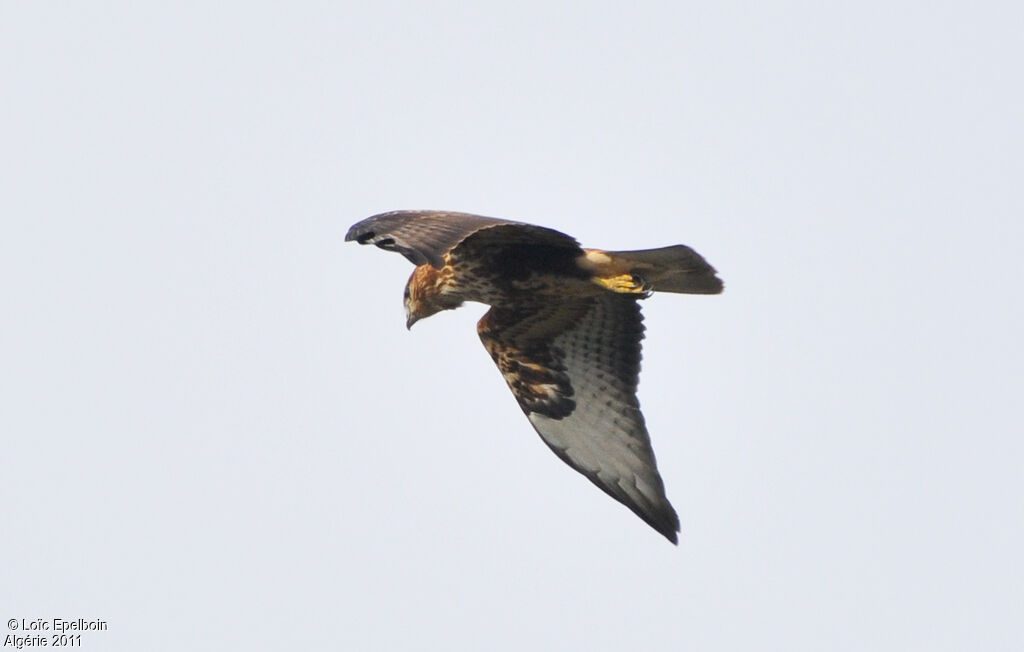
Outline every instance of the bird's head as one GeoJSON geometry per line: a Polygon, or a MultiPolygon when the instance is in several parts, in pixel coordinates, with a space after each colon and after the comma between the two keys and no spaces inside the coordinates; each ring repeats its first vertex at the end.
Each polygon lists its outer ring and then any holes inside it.
{"type": "Polygon", "coordinates": [[[451,275],[441,270],[436,269],[429,264],[424,264],[415,268],[407,283],[404,294],[404,303],[407,321],[406,326],[410,329],[415,322],[444,310],[458,308],[463,301],[455,296],[451,275]]]}

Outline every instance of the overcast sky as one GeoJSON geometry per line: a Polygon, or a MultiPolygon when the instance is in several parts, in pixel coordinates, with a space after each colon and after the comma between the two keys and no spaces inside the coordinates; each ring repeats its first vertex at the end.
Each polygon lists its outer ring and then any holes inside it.
{"type": "Polygon", "coordinates": [[[0,620],[104,619],[109,630],[82,634],[85,650],[341,649],[356,650],[1024,650],[1023,324],[1024,16],[1020,3],[537,3],[86,3],[2,2],[0,6],[0,506],[0,620]],[[593,247],[625,249],[685,243],[706,256],[727,283],[723,296],[656,295],[644,304],[647,332],[640,396],[669,496],[683,521],[678,548],[552,456],[531,428],[475,335],[476,303],[405,329],[401,291],[412,266],[398,255],[342,242],[347,227],[368,215],[400,207],[459,210],[549,225],[593,247]]]}

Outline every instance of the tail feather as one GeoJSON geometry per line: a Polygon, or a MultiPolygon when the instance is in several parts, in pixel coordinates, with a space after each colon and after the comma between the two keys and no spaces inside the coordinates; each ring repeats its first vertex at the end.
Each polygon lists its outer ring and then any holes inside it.
{"type": "Polygon", "coordinates": [[[631,251],[614,251],[602,252],[611,258],[611,264],[614,268],[626,271],[641,280],[645,289],[661,292],[696,294],[717,294],[723,291],[723,282],[716,275],[716,270],[699,254],[689,247],[682,245],[676,245],[661,248],[631,251]]]}

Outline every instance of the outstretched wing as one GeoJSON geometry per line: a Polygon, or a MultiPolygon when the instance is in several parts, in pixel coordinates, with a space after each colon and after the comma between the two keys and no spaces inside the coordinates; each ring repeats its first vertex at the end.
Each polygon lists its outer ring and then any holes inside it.
{"type": "Polygon", "coordinates": [[[444,265],[443,256],[468,237],[484,229],[504,227],[495,233],[494,239],[510,243],[546,244],[552,246],[578,248],[578,243],[572,237],[548,228],[507,220],[486,217],[464,213],[433,211],[394,211],[373,216],[357,223],[351,227],[346,235],[346,241],[355,240],[361,244],[374,244],[383,249],[399,252],[416,265],[428,263],[438,269],[444,265]]]}
{"type": "Polygon", "coordinates": [[[595,297],[517,309],[493,307],[478,324],[479,335],[533,426],[555,454],[637,515],[675,544],[680,521],[665,494],[636,394],[641,355],[642,318],[636,297],[609,293],[595,297]]]}

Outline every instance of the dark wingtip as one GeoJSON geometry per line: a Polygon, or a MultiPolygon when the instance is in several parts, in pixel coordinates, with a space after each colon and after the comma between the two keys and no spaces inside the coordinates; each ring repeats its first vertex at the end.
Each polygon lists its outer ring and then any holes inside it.
{"type": "Polygon", "coordinates": [[[678,534],[680,527],[678,519],[673,509],[670,516],[663,520],[656,522],[652,519],[645,519],[651,527],[667,539],[674,545],[678,546],[678,534]]]}
{"type": "MultiPolygon", "coordinates": [[[[359,240],[364,234],[360,232],[359,228],[360,224],[353,225],[347,232],[344,239],[346,242],[350,241],[355,240],[359,241],[360,245],[365,243],[359,240]]],[[[370,233],[368,237],[372,237],[372,233],[370,233]]]]}
{"type": "Polygon", "coordinates": [[[667,539],[674,545],[678,545],[678,533],[680,529],[680,522],[677,513],[671,505],[666,499],[662,505],[650,511],[645,512],[634,510],[647,524],[667,539]]]}

